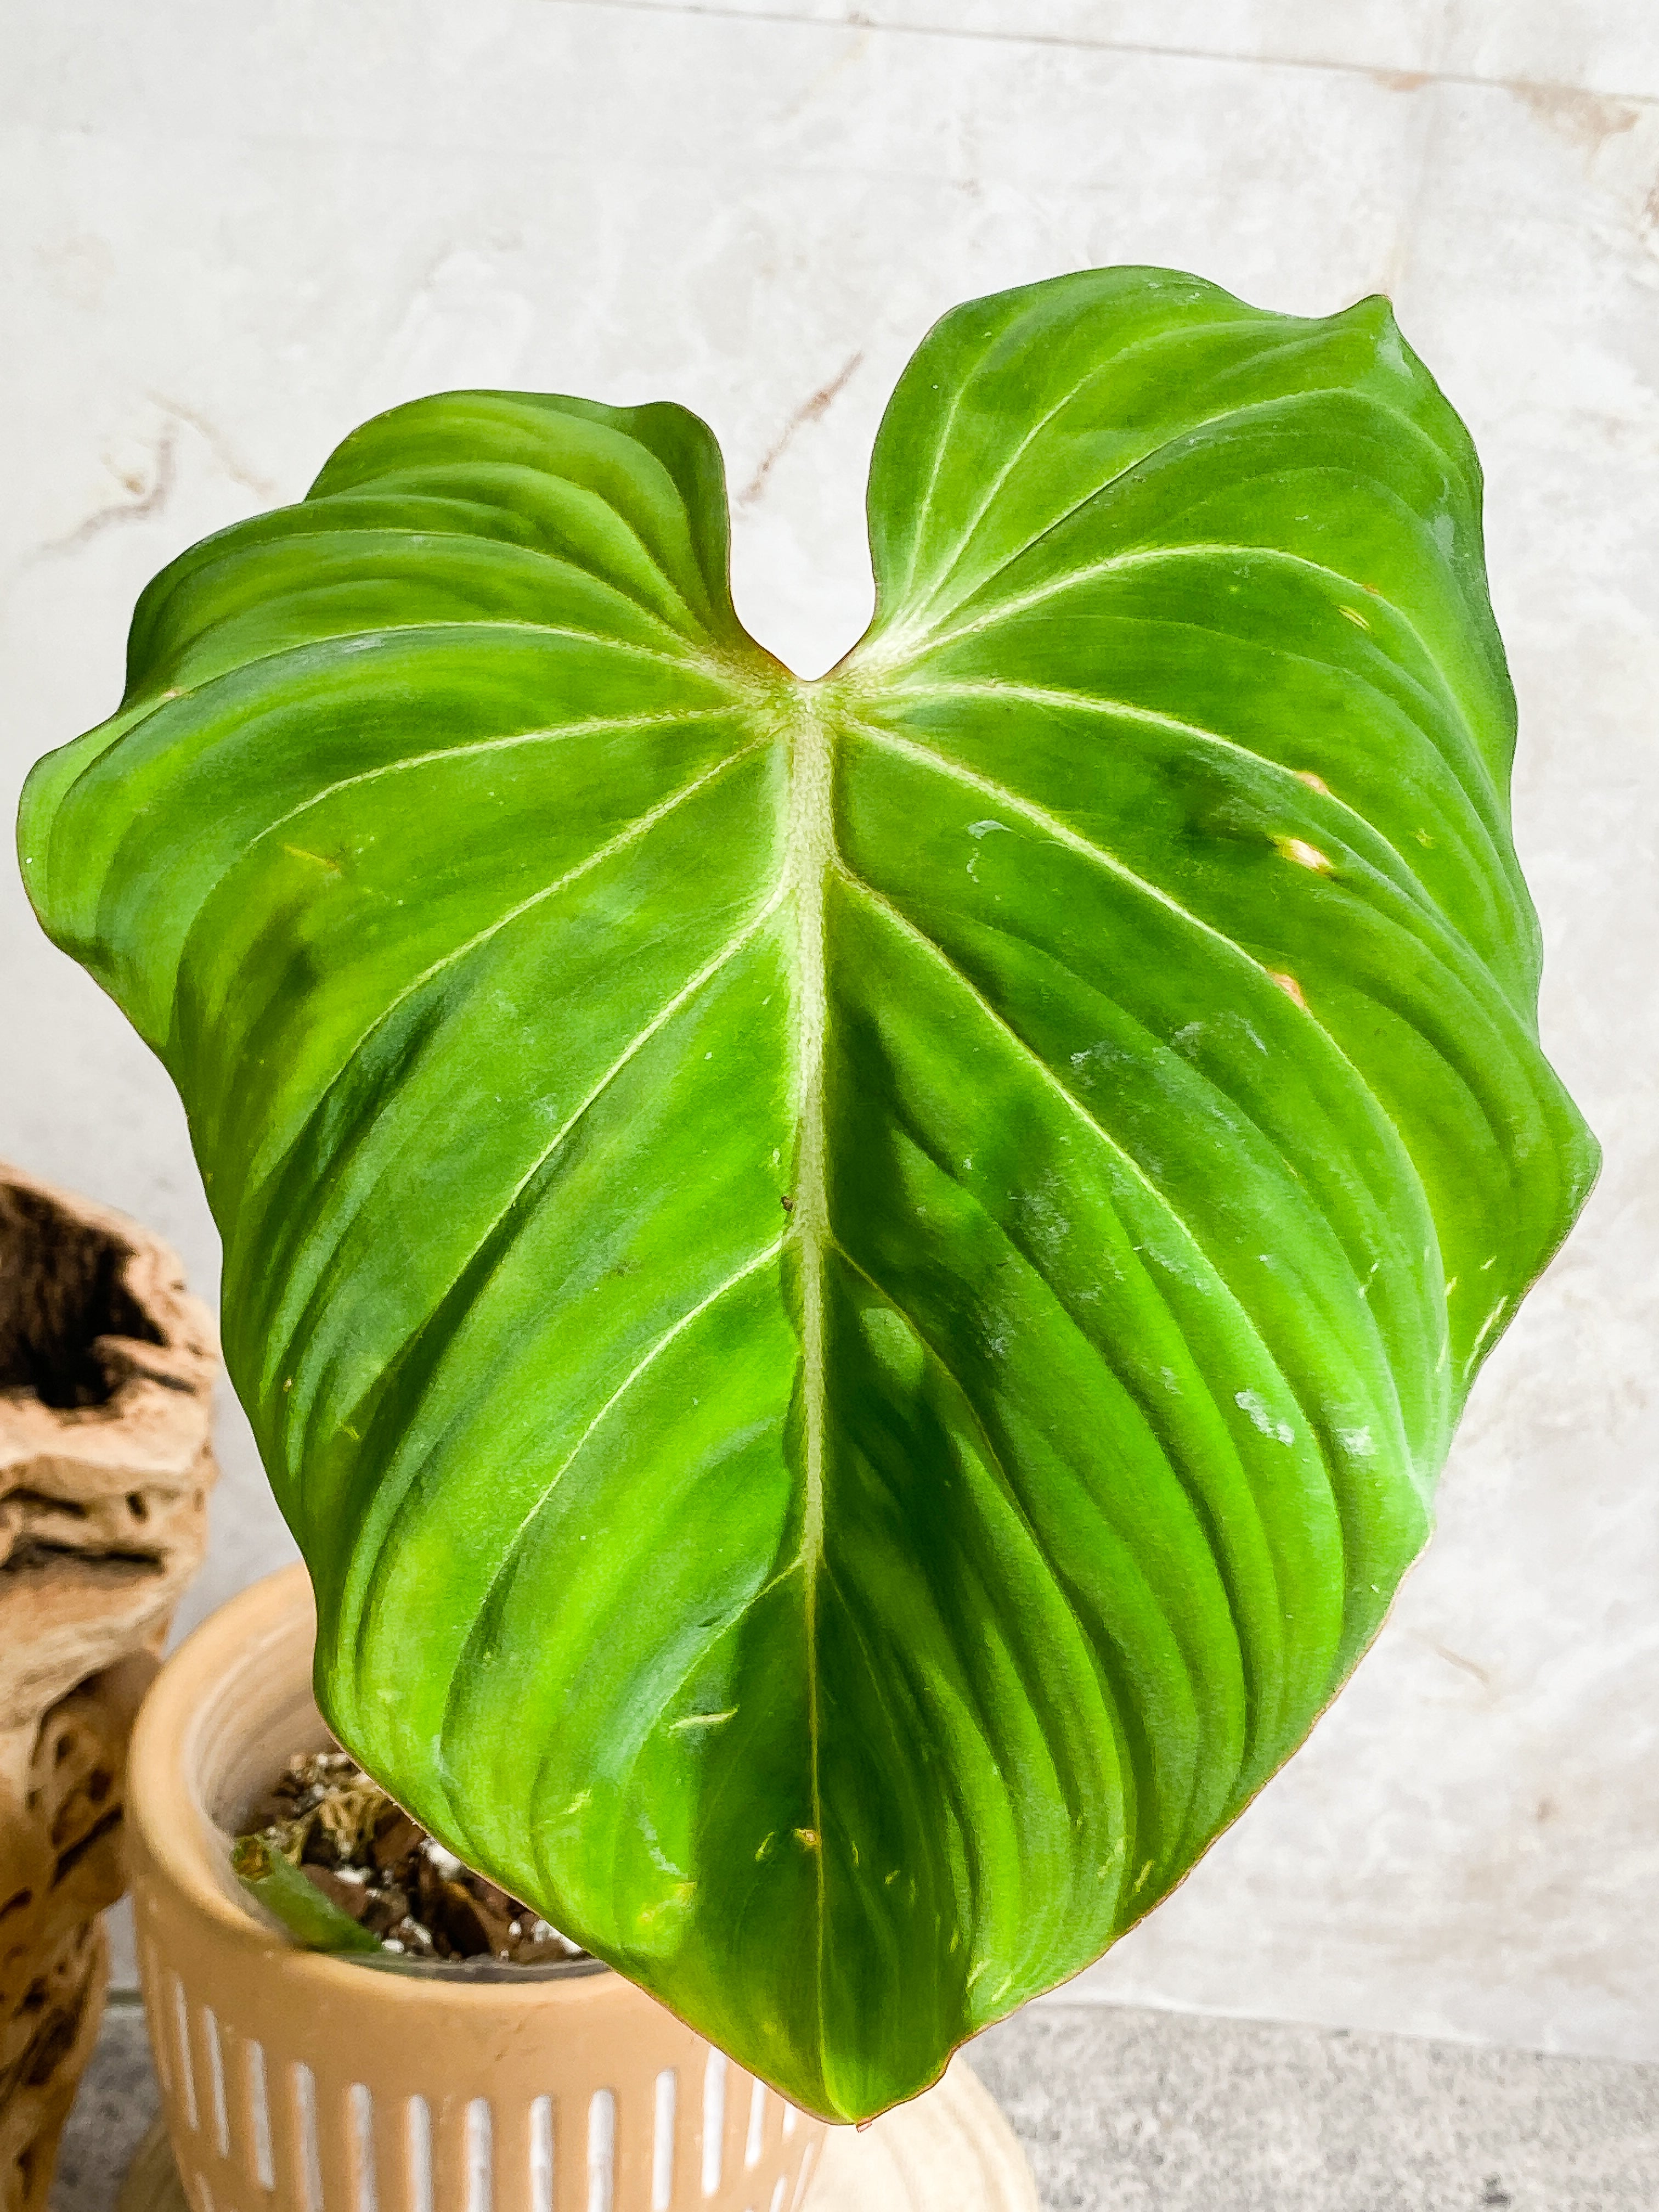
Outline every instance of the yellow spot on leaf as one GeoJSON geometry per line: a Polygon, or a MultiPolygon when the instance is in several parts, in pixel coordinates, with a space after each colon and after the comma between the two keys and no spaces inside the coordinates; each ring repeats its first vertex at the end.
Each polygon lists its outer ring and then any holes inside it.
{"type": "Polygon", "coordinates": [[[1301,1008],[1307,1010],[1307,1000],[1296,977],[1284,972],[1268,970],[1267,973],[1270,980],[1282,990],[1301,1008]]]}
{"type": "Polygon", "coordinates": [[[1330,872],[1334,865],[1320,849],[1304,840],[1292,836],[1284,836],[1274,839],[1275,847],[1283,856],[1300,866],[1321,872],[1330,872]]]}
{"type": "Polygon", "coordinates": [[[309,850],[284,843],[282,849],[292,857],[312,863],[337,876],[342,872],[338,864],[309,850]]]}

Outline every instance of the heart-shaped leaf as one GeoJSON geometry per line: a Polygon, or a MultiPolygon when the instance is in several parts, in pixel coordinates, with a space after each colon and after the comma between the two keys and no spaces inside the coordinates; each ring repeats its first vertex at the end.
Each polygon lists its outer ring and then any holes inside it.
{"type": "Polygon", "coordinates": [[[349,438],[304,502],[213,537],[167,568],[140,601],[119,714],[37,769],[22,812],[24,868],[46,927],[112,991],[175,1077],[224,1243],[228,1361],[319,1595],[319,1692],[343,1741],[446,1841],[809,2107],[860,2117],[924,2086],[961,2038],[1086,1963],[1163,1895],[1298,1742],[1373,1633],[1413,1554],[1469,1378],[1582,1201],[1595,1151],[1536,1042],[1537,933],[1507,829],[1512,701],[1483,585],[1478,468],[1465,432],[1377,300],[1316,322],[1271,315],[1169,272],[1110,270],[972,303],[944,320],[907,370],[881,430],[869,495],[878,613],[829,678],[801,684],[749,640],[731,610],[719,455],[690,415],[506,393],[451,394],[396,410],[349,438]]]}

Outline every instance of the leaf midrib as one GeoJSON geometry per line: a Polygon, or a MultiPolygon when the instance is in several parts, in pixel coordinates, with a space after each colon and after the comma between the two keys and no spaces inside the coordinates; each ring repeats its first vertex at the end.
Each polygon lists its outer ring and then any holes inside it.
{"type": "Polygon", "coordinates": [[[830,738],[823,693],[816,684],[795,682],[787,694],[788,754],[784,866],[793,913],[793,1105],[797,1127],[792,1214],[800,1275],[803,1500],[800,1559],[804,1575],[803,1629],[807,1697],[810,1798],[817,1896],[815,1967],[816,2012],[823,2062],[829,2055],[823,2043],[826,1929],[825,1863],[819,1765],[820,1724],[817,1617],[818,1575],[823,1548],[824,1333],[823,1275],[830,1232],[825,1166],[823,1060],[827,1008],[824,944],[826,884],[835,859],[830,738]]]}

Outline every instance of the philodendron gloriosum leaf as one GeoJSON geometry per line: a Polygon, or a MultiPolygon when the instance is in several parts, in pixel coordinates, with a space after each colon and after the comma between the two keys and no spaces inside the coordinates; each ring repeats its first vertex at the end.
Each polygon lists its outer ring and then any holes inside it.
{"type": "Polygon", "coordinates": [[[1370,1638],[1429,1527],[1431,1495],[1471,1376],[1582,1202],[1595,1148],[1538,1048],[1538,936],[1507,826],[1512,700],[1483,584],[1478,466],[1465,432],[1376,300],[1323,321],[1261,313],[1195,279],[1139,269],[1082,274],[963,307],[930,335],[890,404],[869,488],[878,611],[865,640],[827,679],[799,683],[747,638],[730,605],[721,465],[709,433],[678,408],[455,393],[394,410],[346,440],[305,501],[210,538],[164,571],[139,603],[120,713],[35,770],[21,850],[45,926],[119,1001],[177,1080],[224,1245],[228,1359],[319,1595],[319,1692],[342,1740],[444,1839],[809,2107],[857,2117],[922,2087],[963,2037],[1084,1965],[1163,1895],[1302,1738],[1370,1638]]]}

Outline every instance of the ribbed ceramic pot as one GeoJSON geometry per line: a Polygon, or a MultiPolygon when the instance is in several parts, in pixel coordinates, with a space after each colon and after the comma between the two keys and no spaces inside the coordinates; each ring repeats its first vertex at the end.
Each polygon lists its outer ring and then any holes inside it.
{"type": "Polygon", "coordinates": [[[433,1966],[406,1974],[298,1949],[246,1909],[228,1864],[229,1838],[291,1754],[325,1741],[309,1684],[315,1620],[305,1571],[296,1566],[256,1584],[222,1608],[167,1663],[148,1696],[131,1739],[127,1810],[141,1977],[167,2128],[189,2203],[199,2212],[794,2212],[805,2195],[825,2129],[753,2080],[660,2006],[609,1969],[586,1961],[538,1970],[433,1966]]]}

